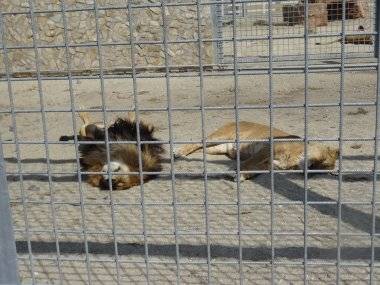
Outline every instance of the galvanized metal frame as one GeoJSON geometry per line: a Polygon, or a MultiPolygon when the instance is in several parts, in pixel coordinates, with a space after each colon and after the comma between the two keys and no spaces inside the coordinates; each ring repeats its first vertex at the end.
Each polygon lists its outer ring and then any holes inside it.
{"type": "MultiPolygon", "coordinates": [[[[305,21],[304,26],[305,36],[304,43],[305,41],[304,57],[305,65],[304,88],[304,105],[305,103],[304,112],[304,150],[305,148],[304,158],[308,158],[308,143],[309,139],[308,128],[309,120],[308,122],[309,102],[308,90],[309,76],[309,61],[309,37],[308,22],[309,12],[308,14],[309,1],[306,1],[304,8],[305,21]]],[[[303,269],[304,284],[308,284],[308,220],[308,209],[307,211],[308,203],[308,166],[305,162],[304,169],[304,225],[304,271],[303,269]]]]}
{"type": "MultiPolygon", "coordinates": [[[[216,0],[212,2],[200,1],[188,3],[176,3],[163,0],[158,3],[136,5],[126,0],[124,6],[98,7],[96,0],[91,8],[67,9],[65,1],[61,1],[61,10],[48,10],[62,13],[64,28],[64,45],[39,45],[35,18],[37,14],[49,11],[35,11],[33,0],[28,0],[29,12],[0,12],[0,27],[1,45],[6,73],[0,81],[7,82],[10,110],[0,110],[0,114],[7,114],[11,116],[14,138],[10,141],[0,141],[0,246],[0,272],[8,272],[0,275],[0,284],[18,284],[16,257],[16,250],[13,232],[24,234],[27,241],[28,257],[17,257],[21,260],[27,259],[31,271],[32,284],[36,284],[34,264],[37,260],[51,260],[55,262],[59,273],[59,282],[63,281],[61,266],[62,261],[71,261],[84,260],[61,256],[59,234],[66,233],[80,234],[84,237],[87,283],[92,284],[91,265],[88,243],[88,234],[109,234],[113,236],[114,253],[113,260],[105,259],[96,261],[111,262],[115,265],[117,283],[122,285],[120,265],[129,261],[119,259],[117,235],[121,234],[138,236],[142,233],[118,229],[116,225],[115,206],[141,206],[144,243],[144,259],[146,283],[151,283],[150,268],[152,263],[176,264],[176,285],[181,283],[180,264],[188,264],[180,259],[179,236],[199,236],[200,232],[181,232],[178,227],[178,206],[203,206],[205,213],[205,231],[207,254],[207,283],[212,284],[212,266],[218,264],[234,264],[239,266],[239,283],[244,284],[244,264],[257,264],[243,259],[244,249],[242,245],[242,236],[264,235],[270,238],[271,260],[267,263],[271,268],[271,283],[276,284],[275,268],[279,265],[294,265],[303,266],[303,282],[308,283],[309,266],[314,264],[308,258],[308,238],[312,236],[337,236],[337,262],[326,262],[322,264],[337,266],[336,280],[339,285],[341,278],[341,268],[347,266],[370,266],[370,282],[375,284],[374,270],[380,267],[375,258],[376,238],[380,236],[376,231],[377,185],[378,166],[377,162],[379,133],[380,58],[373,64],[347,63],[345,44],[341,43],[340,63],[333,65],[314,65],[310,63],[308,44],[309,39],[317,36],[328,37],[349,35],[346,31],[345,8],[341,21],[342,33],[337,34],[315,35],[309,34],[307,27],[308,17],[308,1],[305,2],[305,34],[301,37],[305,42],[303,66],[289,67],[276,67],[273,52],[273,41],[281,37],[273,35],[272,0],[268,0],[268,36],[260,37],[237,37],[237,13],[232,13],[232,37],[225,37],[222,28],[221,5],[230,4],[234,12],[237,4],[244,5],[247,1],[228,1],[216,0]],[[85,202],[83,197],[82,174],[103,174],[103,172],[84,172],[80,170],[77,138],[72,142],[49,141],[45,114],[58,112],[71,113],[73,130],[77,133],[75,118],[77,109],[73,88],[73,80],[81,78],[99,80],[101,89],[102,110],[87,109],[82,111],[101,112],[104,125],[110,125],[107,116],[110,112],[130,111],[135,112],[137,126],[140,121],[140,111],[167,112],[169,139],[156,142],[168,144],[170,152],[170,172],[143,172],[141,151],[139,151],[139,171],[134,173],[139,175],[141,183],[145,174],[159,174],[171,178],[171,189],[172,203],[145,203],[144,186],[142,182],[140,188],[141,203],[119,203],[114,201],[111,179],[109,197],[111,203],[85,202]],[[206,147],[207,142],[205,129],[206,125],[205,114],[207,110],[233,110],[236,124],[236,141],[222,141],[234,143],[239,151],[241,143],[252,141],[239,139],[239,110],[269,110],[271,168],[266,171],[241,171],[240,166],[240,156],[238,151],[236,171],[213,172],[208,170],[206,147]],[[306,158],[308,151],[308,143],[315,141],[339,141],[338,201],[309,201],[308,190],[308,173],[326,173],[330,171],[309,170],[306,163],[303,170],[275,170],[273,164],[274,153],[273,144],[277,141],[299,141],[304,142],[306,158]],[[126,20],[129,24],[129,33],[133,36],[134,26],[133,10],[146,7],[161,8],[162,24],[162,41],[138,42],[131,35],[129,43],[101,43],[99,28],[99,11],[118,9],[126,12],[126,20]],[[202,128],[201,139],[203,154],[203,171],[190,173],[176,172],[173,153],[174,146],[197,141],[174,141],[172,111],[200,111],[202,128]],[[208,177],[221,174],[233,174],[237,177],[245,173],[266,173],[270,175],[270,188],[271,198],[269,202],[242,201],[241,194],[240,179],[236,181],[236,191],[237,203],[214,203],[209,200],[208,177]],[[65,202],[55,201],[52,189],[52,178],[54,174],[77,175],[80,201],[81,230],[62,230],[57,228],[55,206],[65,202]],[[47,177],[50,197],[48,202],[34,201],[26,198],[23,177],[31,173],[21,170],[20,145],[44,145],[48,172],[32,173],[47,177]],[[377,69],[377,94],[375,102],[360,102],[348,103],[344,102],[345,86],[345,72],[352,69],[357,70],[377,69]],[[167,7],[195,6],[198,18],[197,33],[198,37],[193,40],[168,41],[167,7]],[[343,136],[344,107],[371,106],[376,108],[376,126],[375,137],[364,138],[360,137],[347,138],[343,136]],[[309,75],[314,72],[340,72],[340,95],[338,104],[310,104],[308,91],[309,75]],[[304,104],[289,104],[275,105],[273,99],[273,74],[304,73],[304,104]],[[97,42],[77,45],[69,44],[66,13],[75,11],[91,11],[95,12],[97,42]],[[304,108],[304,138],[287,140],[273,138],[274,119],[273,114],[276,109],[304,108]],[[342,154],[343,144],[351,141],[363,141],[374,142],[374,168],[371,172],[358,170],[342,171],[342,154]],[[309,110],[316,107],[339,107],[339,133],[337,137],[318,137],[314,138],[309,135],[309,110]],[[239,79],[252,75],[268,74],[269,106],[256,105],[244,106],[239,105],[239,79]],[[205,106],[204,78],[213,76],[234,77],[234,106],[210,107],[205,106]],[[7,46],[3,32],[3,16],[18,14],[30,15],[33,37],[33,46],[7,46]],[[351,173],[364,173],[373,175],[372,201],[370,203],[353,201],[342,201],[342,176],[351,173]],[[137,85],[137,78],[159,78],[165,76],[167,103],[166,108],[140,108],[137,85]],[[199,77],[199,91],[200,107],[176,108],[172,106],[171,79],[177,77],[199,77]],[[197,43],[199,61],[195,72],[186,74],[173,74],[167,47],[175,43],[197,43]],[[106,108],[105,80],[110,78],[132,78],[134,107],[130,109],[124,108],[116,109],[106,108]],[[160,74],[139,74],[135,62],[135,46],[141,44],[158,44],[164,46],[164,72],[160,74]],[[238,58],[238,43],[255,39],[267,39],[269,44],[268,67],[256,68],[245,68],[238,58]],[[107,74],[103,66],[102,47],[111,45],[129,45],[131,50],[131,74],[116,75],[107,74]],[[276,201],[274,180],[277,173],[302,173],[304,177],[304,201],[276,201]],[[98,74],[89,76],[73,75],[69,54],[69,47],[97,47],[99,62],[98,74]],[[347,263],[341,260],[341,237],[362,236],[371,238],[371,263],[367,264],[351,262],[347,263]],[[341,225],[344,220],[342,209],[351,205],[371,205],[371,233],[352,233],[342,231],[341,225]],[[203,177],[205,203],[178,203],[175,184],[176,176],[199,175],[203,177]],[[308,227],[308,207],[315,205],[336,205],[338,210],[336,232],[311,231],[308,227]],[[59,77],[46,77],[41,72],[39,48],[64,47],[67,64],[67,74],[59,77]],[[297,232],[275,231],[276,205],[303,205],[304,231],[297,232]],[[238,232],[210,232],[209,208],[213,205],[237,206],[238,232]],[[67,80],[69,84],[70,108],[54,109],[45,108],[42,84],[44,80],[58,80],[67,80]],[[241,207],[249,205],[265,205],[270,207],[270,228],[265,231],[241,231],[241,207]],[[276,261],[274,237],[288,235],[303,236],[304,255],[302,261],[276,261]],[[37,81],[41,109],[16,109],[13,102],[12,82],[37,81]],[[146,206],[172,206],[174,232],[149,233],[146,229],[146,206]],[[7,51],[13,49],[33,49],[36,62],[36,77],[17,78],[12,71],[7,51]],[[50,163],[49,146],[58,144],[75,146],[77,170],[72,172],[52,172],[50,163]],[[16,114],[33,113],[41,114],[43,133],[43,141],[21,141],[17,134],[16,114]],[[175,241],[175,262],[155,262],[150,259],[148,236],[160,236],[173,234],[175,241]],[[6,185],[5,176],[16,176],[19,180],[25,228],[12,228],[9,206],[9,197],[6,185]],[[211,236],[237,236],[238,240],[238,257],[236,261],[212,261],[211,244],[211,236]],[[223,42],[231,42],[233,46],[233,64],[220,73],[207,72],[204,68],[202,43],[213,42],[215,67],[223,63],[223,42]],[[109,206],[113,228],[109,231],[91,231],[87,230],[85,205],[109,206]],[[27,203],[50,206],[53,229],[30,229],[27,203]],[[31,233],[53,234],[56,247],[56,258],[40,258],[33,255],[31,233]],[[208,39],[202,36],[200,18],[201,10],[210,6],[213,23],[213,39],[208,39]],[[6,171],[2,153],[2,145],[14,145],[16,149],[17,171],[6,171]]],[[[141,145],[153,142],[142,141],[137,127],[137,142],[111,142],[106,128],[107,161],[110,161],[109,148],[111,144],[136,143],[139,150],[141,145]]],[[[376,36],[376,56],[380,45],[379,28],[379,16],[376,20],[376,33],[370,33],[376,36]]],[[[379,0],[376,0],[376,11],[379,12],[379,0]]],[[[300,36],[284,36],[286,40],[300,36]]],[[[108,170],[109,177],[114,174],[108,170]]],[[[345,7],[346,0],[341,1],[345,7]]]]}
{"type": "MultiPolygon", "coordinates": [[[[222,4],[216,4],[211,6],[212,26],[212,34],[213,38],[218,39],[223,39],[223,32],[222,27],[223,23],[222,10],[222,4]]],[[[222,64],[223,62],[223,42],[221,41],[213,41],[213,48],[214,54],[213,52],[214,62],[216,64],[222,64]]],[[[203,36],[202,39],[199,39],[199,43],[203,41],[203,36]]],[[[199,2],[198,0],[197,3],[199,2]]]]}
{"type": "MultiPolygon", "coordinates": [[[[77,172],[76,174],[78,178],[78,187],[80,202],[81,221],[81,225],[84,242],[87,276],[87,281],[91,284],[91,275],[90,271],[91,269],[89,253],[88,239],[87,234],[85,209],[84,196],[82,186],[82,177],[80,169],[80,164],[79,147],[78,138],[75,136],[74,138],[75,156],[77,172]]],[[[76,109],[75,98],[73,88],[73,81],[71,71],[71,60],[69,54],[67,25],[66,6],[65,0],[61,1],[62,18],[64,26],[64,34],[63,34],[65,46],[65,57],[67,65],[70,102],[70,106],[72,119],[73,132],[78,134],[78,129],[76,125],[76,121],[75,119],[76,113],[76,109]]]]}
{"type": "MultiPolygon", "coordinates": [[[[2,244],[0,247],[1,256],[0,261],[0,271],[5,273],[0,278],[0,282],[3,284],[19,284],[20,282],[18,274],[18,270],[16,250],[15,241],[10,209],[8,187],[7,187],[5,163],[3,155],[3,145],[0,135],[0,193],[1,197],[0,206],[0,212],[2,217],[0,235],[0,243],[2,244]]],[[[20,189],[22,196],[23,212],[23,216],[26,228],[23,231],[26,237],[29,256],[29,261],[32,272],[33,270],[33,257],[31,247],[31,242],[29,228],[29,223],[24,191],[23,176],[21,173],[21,163],[18,140],[16,121],[14,113],[13,89],[12,88],[10,76],[10,64],[6,47],[3,25],[3,19],[0,12],[0,40],[3,52],[3,61],[6,71],[6,77],[10,107],[10,111],[12,114],[12,124],[14,136],[17,162],[17,166],[20,185],[20,189]]]]}
{"type": "MultiPolygon", "coordinates": [[[[378,103],[376,106],[376,124],[375,131],[374,154],[373,181],[372,196],[372,218],[371,241],[371,252],[370,275],[370,280],[371,284],[377,282],[374,276],[375,264],[375,247],[376,225],[376,212],[378,208],[376,203],[378,195],[377,191],[378,191],[377,185],[378,177],[378,160],[379,134],[380,112],[379,99],[380,101],[380,72],[378,69],[377,76],[377,80],[376,99],[378,103]]],[[[380,17],[378,16],[380,13],[380,0],[376,0],[376,27],[377,35],[375,39],[375,53],[377,57],[377,63],[380,67],[380,58],[379,54],[380,40],[379,27],[380,29],[380,17]]]]}
{"type": "Polygon", "coordinates": [[[40,66],[41,60],[39,51],[36,45],[38,38],[36,27],[36,23],[34,11],[34,4],[32,0],[28,0],[29,7],[30,11],[31,27],[32,31],[32,38],[34,49],[34,54],[36,66],[38,89],[39,101],[41,108],[41,114],[43,134],[45,154],[47,167],[48,181],[50,204],[50,209],[52,217],[53,227],[53,235],[54,235],[57,252],[57,265],[60,278],[61,280],[63,277],[61,267],[60,252],[59,241],[58,236],[56,232],[57,224],[56,214],[54,202],[54,193],[52,190],[52,182],[51,173],[50,156],[49,145],[47,144],[48,132],[47,128],[45,108],[44,97],[42,86],[42,82],[40,78],[40,66]]]}
{"type": "Polygon", "coordinates": [[[5,170],[5,164],[3,154],[2,145],[0,139],[0,215],[1,213],[0,223],[0,284],[5,285],[15,285],[20,284],[17,261],[16,247],[13,228],[9,201],[9,195],[7,185],[5,170]]]}

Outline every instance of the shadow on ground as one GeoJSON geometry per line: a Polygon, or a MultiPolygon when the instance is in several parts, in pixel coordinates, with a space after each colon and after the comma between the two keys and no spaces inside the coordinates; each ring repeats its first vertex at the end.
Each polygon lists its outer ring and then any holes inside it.
{"type": "MultiPolygon", "coordinates": [[[[341,259],[346,260],[371,260],[371,247],[341,247],[341,259]]],[[[258,261],[271,260],[271,247],[243,247],[243,260],[258,261]]],[[[179,249],[181,257],[196,258],[207,258],[207,245],[199,245],[179,244],[179,249]]],[[[211,245],[211,258],[239,258],[239,247],[235,246],[219,245],[211,245]]],[[[308,259],[336,260],[337,256],[337,248],[332,248],[307,247],[308,259]]],[[[156,244],[148,244],[149,256],[176,257],[176,246],[173,244],[166,245],[156,244]]],[[[275,258],[301,259],[304,258],[304,247],[286,247],[275,249],[275,258]]],[[[89,254],[96,254],[115,255],[114,242],[102,243],[98,242],[88,242],[88,250],[89,254]]],[[[128,243],[118,243],[118,255],[145,255],[145,248],[144,244],[128,243]]],[[[85,254],[85,247],[84,243],[76,242],[59,242],[59,250],[61,254],[85,254]]],[[[44,242],[32,241],[31,244],[34,253],[45,254],[57,253],[56,242],[44,242]]],[[[28,253],[28,245],[26,241],[16,241],[17,253],[28,253]]],[[[376,260],[380,260],[380,248],[376,247],[374,250],[376,260]]]]}

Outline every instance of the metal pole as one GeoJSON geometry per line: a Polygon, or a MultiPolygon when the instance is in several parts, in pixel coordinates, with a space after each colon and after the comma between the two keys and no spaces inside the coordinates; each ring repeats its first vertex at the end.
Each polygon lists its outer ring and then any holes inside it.
{"type": "Polygon", "coordinates": [[[5,172],[5,165],[1,141],[0,142],[0,284],[5,284],[9,285],[14,284],[20,284],[18,273],[17,258],[14,234],[12,224],[10,208],[9,201],[9,196],[7,188],[7,184],[5,172]]]}
{"type": "Polygon", "coordinates": [[[223,21],[222,14],[222,4],[217,3],[219,4],[214,4],[210,6],[212,18],[212,28],[213,38],[217,40],[212,42],[213,46],[213,50],[214,56],[213,54],[214,63],[219,65],[224,63],[223,62],[223,43],[222,41],[218,41],[218,39],[223,39],[222,22],[223,21]]]}
{"type": "MultiPolygon", "coordinates": [[[[19,185],[18,189],[21,196],[21,201],[23,212],[23,218],[25,225],[25,231],[23,231],[27,243],[29,263],[29,270],[31,277],[32,284],[35,284],[35,278],[34,261],[31,244],[31,239],[29,217],[28,208],[26,203],[26,199],[24,181],[24,177],[22,171],[19,140],[18,131],[18,127],[16,122],[15,103],[11,77],[11,65],[7,50],[5,41],[3,16],[0,12],[0,40],[2,43],[3,61],[5,69],[6,79],[8,88],[9,106],[10,110],[11,123],[13,130],[13,135],[17,165],[17,174],[19,181],[19,185]]],[[[5,165],[3,162],[3,157],[1,153],[2,160],[0,163],[0,165],[5,165]]],[[[0,138],[0,140],[1,144],[5,144],[3,143],[0,138]]],[[[2,199],[3,202],[5,199],[2,199]]]]}
{"type": "MultiPolygon", "coordinates": [[[[342,221],[342,190],[343,180],[342,171],[343,161],[342,163],[343,143],[342,139],[344,136],[344,106],[341,104],[344,103],[345,93],[345,75],[346,49],[344,41],[342,39],[341,43],[341,62],[340,79],[339,102],[339,124],[338,137],[339,147],[338,170],[338,182],[337,205],[337,261],[336,265],[337,269],[336,274],[336,284],[341,284],[341,257],[342,239],[341,235],[342,221]]],[[[341,23],[342,37],[344,40],[346,36],[346,0],[342,0],[342,19],[341,23]]]]}
{"type": "MultiPolygon", "coordinates": [[[[371,238],[371,251],[370,274],[370,284],[375,284],[375,267],[376,257],[375,259],[376,239],[375,235],[376,233],[376,217],[377,219],[376,213],[378,209],[377,205],[376,205],[378,194],[377,195],[378,189],[377,185],[378,179],[378,158],[379,132],[380,110],[379,106],[380,90],[380,72],[378,68],[377,71],[376,94],[375,123],[374,154],[373,177],[372,197],[371,206],[372,221],[371,238]]],[[[380,66],[380,58],[378,57],[379,47],[379,43],[380,39],[377,33],[376,40],[376,48],[375,50],[377,58],[377,65],[380,66]]],[[[376,0],[376,32],[380,26],[379,23],[378,10],[380,6],[379,4],[379,0],[376,0]]]]}
{"type": "Polygon", "coordinates": [[[378,58],[379,56],[379,33],[380,25],[379,21],[380,9],[380,0],[376,0],[375,7],[375,33],[376,31],[375,40],[375,57],[378,58]]]}

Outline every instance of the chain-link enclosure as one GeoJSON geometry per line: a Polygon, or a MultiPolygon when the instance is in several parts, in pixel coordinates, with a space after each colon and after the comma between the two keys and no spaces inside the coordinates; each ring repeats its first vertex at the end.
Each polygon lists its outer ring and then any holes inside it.
{"type": "Polygon", "coordinates": [[[343,284],[375,284],[380,278],[378,258],[379,224],[377,167],[379,110],[378,4],[368,0],[320,1],[154,1],[68,0],[18,1],[2,0],[0,7],[0,284],[343,284]],[[216,135],[207,137],[225,124],[229,124],[216,135]],[[198,152],[184,151],[197,144],[198,152]]]}

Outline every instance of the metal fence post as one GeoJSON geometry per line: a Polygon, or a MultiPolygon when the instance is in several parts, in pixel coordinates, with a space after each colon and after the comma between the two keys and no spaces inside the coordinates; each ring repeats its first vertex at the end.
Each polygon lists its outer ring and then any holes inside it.
{"type": "Polygon", "coordinates": [[[217,39],[222,39],[223,37],[222,24],[223,26],[222,8],[222,4],[217,3],[219,4],[212,4],[211,7],[212,24],[213,42],[213,50],[214,54],[213,56],[215,65],[216,64],[223,64],[223,42],[221,41],[214,41],[217,39]]]}
{"type": "Polygon", "coordinates": [[[379,56],[379,44],[380,38],[379,33],[380,25],[379,21],[380,7],[380,0],[376,0],[375,7],[375,33],[376,31],[375,40],[375,48],[374,53],[375,51],[375,57],[378,58],[379,56]]]}
{"type": "Polygon", "coordinates": [[[5,165],[3,155],[2,144],[0,140],[0,284],[5,284],[9,285],[14,284],[20,284],[18,273],[17,259],[15,242],[11,218],[9,202],[9,197],[5,172],[5,165]]]}

